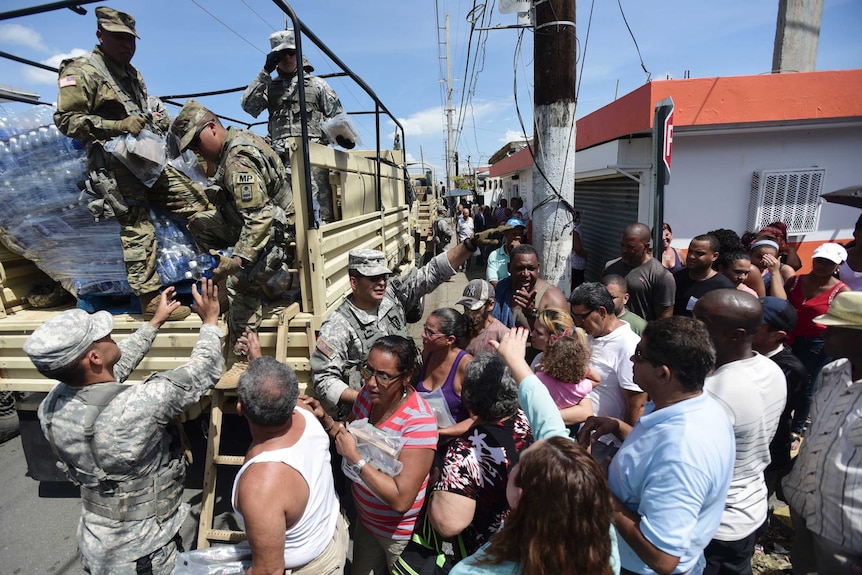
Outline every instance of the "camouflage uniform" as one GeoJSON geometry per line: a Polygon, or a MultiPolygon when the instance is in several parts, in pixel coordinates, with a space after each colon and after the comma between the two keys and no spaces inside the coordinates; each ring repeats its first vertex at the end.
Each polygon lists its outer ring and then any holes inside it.
{"type": "Polygon", "coordinates": [[[451,223],[451,218],[442,214],[435,221],[433,225],[433,231],[436,253],[437,254],[447,251],[454,234],[451,223]]]}
{"type": "MultiPolygon", "coordinates": [[[[281,156],[290,177],[290,153],[287,138],[301,135],[301,121],[296,74],[285,75],[279,71],[275,79],[271,78],[270,74],[262,70],[247,87],[241,99],[241,107],[256,119],[265,108],[269,110],[268,130],[273,149],[281,156]]],[[[309,141],[325,145],[329,144],[327,137],[320,127],[321,123],[343,112],[342,106],[337,94],[324,79],[306,74],[304,78],[306,103],[308,116],[308,133],[309,141]]],[[[331,189],[328,170],[312,168],[312,195],[318,201],[321,221],[332,221],[334,218],[331,189]]]]}
{"type": "Polygon", "coordinates": [[[222,249],[228,246],[234,246],[233,256],[239,256],[244,262],[244,269],[226,279],[230,304],[227,319],[232,344],[245,329],[258,330],[262,317],[261,288],[287,260],[287,244],[293,239],[293,232],[286,227],[293,222],[294,212],[293,196],[280,159],[261,137],[249,131],[229,128],[222,149],[217,170],[208,189],[217,209],[197,214],[189,220],[189,228],[202,249],[222,249]]]}
{"type": "MultiPolygon", "coordinates": [[[[119,575],[141,573],[144,566],[151,565],[153,574],[173,573],[179,529],[189,512],[189,506],[180,500],[185,474],[185,464],[168,431],[173,419],[199,400],[219,379],[224,363],[221,347],[223,334],[217,326],[203,324],[189,363],[178,369],[150,376],[143,384],[125,387],[118,393],[111,391],[127,378],[151,347],[158,331],[147,322],[138,331],[118,343],[122,355],[114,368],[115,382],[75,387],[60,382],[40,405],[38,413],[42,428],[73,481],[81,484],[83,509],[78,531],[78,544],[85,568],[92,574],[119,575]],[[131,514],[135,507],[133,501],[154,490],[153,484],[167,486],[159,494],[150,516],[113,517],[94,511],[93,505],[109,505],[123,501],[129,504],[116,506],[131,514]],[[92,395],[106,392],[112,397],[91,422],[91,439],[87,433],[88,410],[93,409],[92,395]]],[[[51,330],[35,331],[26,345],[41,337],[59,338],[75,332],[82,321],[73,314],[82,310],[71,310],[51,320],[51,330]]],[[[24,346],[33,361],[38,362],[32,350],[24,346]]]]}
{"type": "MultiPolygon", "coordinates": [[[[449,263],[446,253],[437,256],[421,268],[415,268],[406,275],[389,279],[383,300],[376,309],[368,311],[362,310],[353,305],[350,295],[326,320],[321,327],[316,346],[310,358],[314,388],[317,397],[322,399],[329,407],[336,406],[343,391],[348,387],[358,390],[363,384],[358,368],[365,360],[374,340],[385,335],[409,336],[406,330],[406,310],[417,303],[421,297],[431,292],[456,273],[449,263]]],[[[381,254],[372,250],[360,250],[366,252],[381,254]]]]}
{"type": "MultiPolygon", "coordinates": [[[[124,66],[106,58],[98,45],[91,54],[62,62],[60,67],[57,111],[54,115],[55,124],[62,133],[85,142],[88,153],[88,170],[96,169],[100,163],[101,146],[113,137],[122,135],[116,123],[130,115],[142,115],[148,118],[145,128],[159,135],[164,134],[164,119],[150,110],[145,84],[140,74],[131,64],[124,66]]],[[[198,211],[209,207],[202,189],[173,167],[167,165],[156,182],[149,190],[121,163],[105,152],[105,168],[114,174],[120,191],[129,206],[128,213],[118,218],[121,228],[121,240],[129,283],[136,294],[153,292],[162,287],[156,268],[156,246],[155,229],[149,218],[149,202],[157,204],[185,218],[198,211]]]]}

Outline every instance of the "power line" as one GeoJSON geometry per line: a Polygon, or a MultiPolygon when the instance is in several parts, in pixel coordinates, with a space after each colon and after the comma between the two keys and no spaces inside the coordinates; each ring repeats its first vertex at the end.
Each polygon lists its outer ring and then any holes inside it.
{"type": "Polygon", "coordinates": [[[625,24],[632,39],[634,43],[640,62],[641,67],[647,75],[647,83],[651,77],[651,73],[647,69],[644,63],[638,44],[634,35],[627,21],[621,2],[621,0],[617,0],[619,8],[625,24]]]}
{"type": "Polygon", "coordinates": [[[245,0],[241,0],[242,4],[244,5],[256,16],[268,27],[275,32],[277,29],[270,24],[270,22],[265,19],[248,4],[245,0]]]}
{"type": "Polygon", "coordinates": [[[205,8],[195,0],[190,1],[218,22],[254,49],[258,51],[263,54],[266,53],[239,33],[227,24],[205,8]]]}

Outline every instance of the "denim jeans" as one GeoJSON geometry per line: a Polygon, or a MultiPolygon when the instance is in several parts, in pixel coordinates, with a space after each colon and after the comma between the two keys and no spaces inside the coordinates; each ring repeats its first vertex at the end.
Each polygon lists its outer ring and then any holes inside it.
{"type": "Polygon", "coordinates": [[[792,400],[794,412],[791,428],[792,433],[803,433],[810,410],[813,395],[816,390],[816,381],[822,368],[830,359],[824,353],[824,341],[822,337],[804,337],[798,336],[793,340],[792,351],[807,369],[809,376],[808,382],[803,388],[800,394],[792,400]]]}

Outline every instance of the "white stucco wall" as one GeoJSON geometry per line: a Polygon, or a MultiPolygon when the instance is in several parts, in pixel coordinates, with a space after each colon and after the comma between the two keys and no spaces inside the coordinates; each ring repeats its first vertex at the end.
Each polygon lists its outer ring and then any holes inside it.
{"type": "MultiPolygon", "coordinates": [[[[665,219],[674,227],[675,240],[685,240],[686,248],[688,239],[700,233],[721,227],[730,228],[741,234],[746,228],[752,175],[756,170],[777,170],[819,167],[826,169],[823,194],[862,182],[862,130],[859,125],[833,125],[769,131],[720,134],[675,132],[671,182],[666,188],[665,219]]],[[[850,238],[860,210],[823,202],[817,232],[796,237],[796,241],[824,241],[850,238]]]]}

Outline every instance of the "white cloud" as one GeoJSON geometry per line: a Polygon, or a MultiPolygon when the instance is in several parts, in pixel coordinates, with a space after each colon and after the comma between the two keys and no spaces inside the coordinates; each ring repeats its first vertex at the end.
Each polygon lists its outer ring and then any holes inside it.
{"type": "Polygon", "coordinates": [[[507,143],[515,141],[525,141],[524,133],[520,131],[507,130],[504,136],[498,140],[502,143],[507,143]]]}
{"type": "Polygon", "coordinates": [[[415,136],[438,135],[443,133],[445,129],[444,113],[440,106],[419,111],[406,118],[398,118],[404,128],[405,136],[415,136]]]}
{"type": "Polygon", "coordinates": [[[44,43],[40,34],[31,28],[16,24],[0,24],[0,43],[27,47],[42,52],[48,52],[49,48],[44,43]]]}
{"type": "MultiPolygon", "coordinates": [[[[25,78],[29,81],[36,84],[51,84],[56,85],[57,81],[57,73],[32,67],[27,67],[23,73],[25,78]]],[[[57,54],[41,62],[42,63],[57,68],[63,60],[80,56],[86,54],[88,51],[76,48],[69,53],[57,54]]]]}

